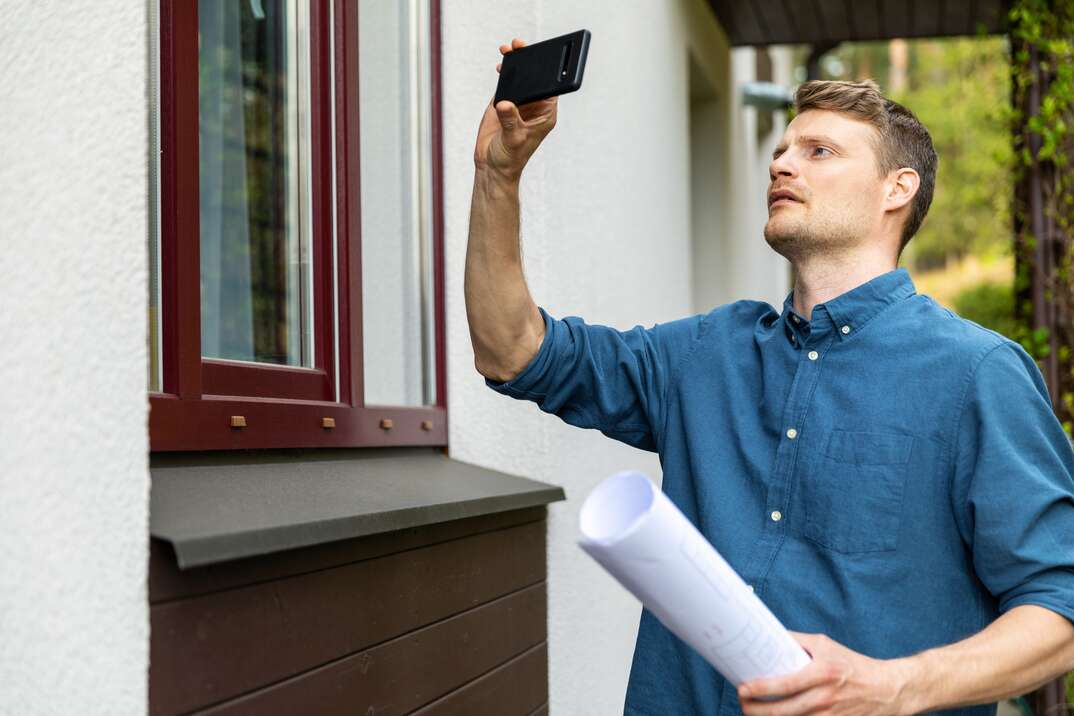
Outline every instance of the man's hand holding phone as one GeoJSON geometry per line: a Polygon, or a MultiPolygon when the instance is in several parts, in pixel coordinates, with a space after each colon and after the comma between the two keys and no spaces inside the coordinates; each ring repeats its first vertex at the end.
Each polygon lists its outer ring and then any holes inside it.
{"type": "MultiPolygon", "coordinates": [[[[545,137],[554,127],[556,122],[558,97],[552,97],[518,106],[506,99],[495,104],[490,100],[480,124],[475,150],[474,161],[478,170],[491,171],[510,182],[518,182],[524,167],[545,137]]],[[[502,56],[521,48],[527,43],[515,37],[509,45],[500,45],[502,56]]],[[[497,64],[497,73],[501,70],[502,64],[497,64]]]]}

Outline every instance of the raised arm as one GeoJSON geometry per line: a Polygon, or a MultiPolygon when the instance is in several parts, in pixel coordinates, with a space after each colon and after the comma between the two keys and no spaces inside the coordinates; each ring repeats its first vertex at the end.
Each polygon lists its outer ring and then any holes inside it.
{"type": "MultiPolygon", "coordinates": [[[[519,182],[524,166],[556,122],[557,97],[517,107],[507,100],[487,106],[480,125],[474,154],[475,172],[464,280],[465,300],[476,369],[487,378],[505,382],[518,374],[538,352],[545,333],[544,321],[524,281],[519,242],[519,182]]],[[[501,45],[502,55],[525,45],[516,38],[510,46],[501,45]]]]}

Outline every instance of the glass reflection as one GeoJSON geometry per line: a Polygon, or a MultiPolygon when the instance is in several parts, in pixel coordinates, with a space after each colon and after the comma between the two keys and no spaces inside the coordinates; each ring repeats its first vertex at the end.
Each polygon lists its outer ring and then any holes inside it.
{"type": "Polygon", "coordinates": [[[361,223],[365,397],[367,404],[421,406],[435,403],[435,367],[432,275],[430,72],[428,11],[425,0],[380,1],[362,0],[359,4],[359,75],[361,223]]]}
{"type": "Polygon", "coordinates": [[[309,191],[308,58],[308,18],[297,0],[202,0],[199,4],[199,104],[201,320],[202,353],[206,357],[312,367],[309,191]]]}

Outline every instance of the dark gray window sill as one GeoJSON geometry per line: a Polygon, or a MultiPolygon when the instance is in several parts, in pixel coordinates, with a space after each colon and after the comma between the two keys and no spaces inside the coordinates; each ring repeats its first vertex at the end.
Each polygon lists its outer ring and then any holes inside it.
{"type": "Polygon", "coordinates": [[[545,504],[566,499],[561,487],[490,470],[448,458],[441,448],[367,448],[229,453],[161,453],[151,455],[150,535],[173,544],[180,568],[188,568],[328,542],[545,504]]]}

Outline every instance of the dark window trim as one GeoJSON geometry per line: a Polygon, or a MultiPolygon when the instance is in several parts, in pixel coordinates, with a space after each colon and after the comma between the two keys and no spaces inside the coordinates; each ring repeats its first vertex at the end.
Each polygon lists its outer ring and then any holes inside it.
{"type": "Polygon", "coordinates": [[[266,448],[399,446],[410,445],[442,446],[447,444],[447,409],[443,253],[440,0],[430,0],[434,290],[437,396],[432,407],[368,406],[364,404],[361,280],[357,3],[340,0],[311,0],[312,107],[315,166],[313,180],[314,238],[322,259],[331,256],[331,171],[336,172],[339,307],[338,312],[340,402],[334,402],[332,343],[328,325],[332,279],[329,261],[315,263],[315,312],[324,319],[315,337],[318,366],[311,370],[202,359],[200,348],[200,280],[198,192],[198,109],[197,0],[160,0],[161,104],[161,307],[163,392],[149,394],[151,451],[216,450],[266,448]],[[336,165],[331,167],[331,93],[336,93],[336,165]],[[335,11],[334,57],[329,57],[329,9],[335,11]],[[329,88],[329,62],[335,62],[335,86],[329,88]],[[245,427],[232,427],[233,418],[240,416],[245,427]]]}

